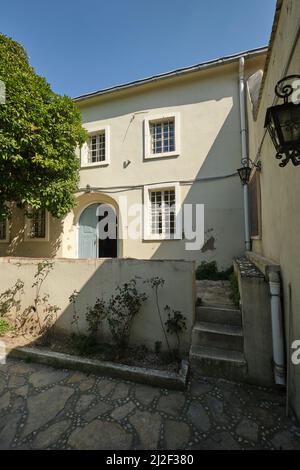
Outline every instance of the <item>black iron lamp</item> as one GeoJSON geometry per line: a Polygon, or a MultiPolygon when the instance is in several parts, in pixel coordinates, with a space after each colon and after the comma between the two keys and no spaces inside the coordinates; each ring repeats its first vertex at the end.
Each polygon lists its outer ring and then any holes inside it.
{"type": "Polygon", "coordinates": [[[290,161],[296,166],[300,165],[300,104],[299,100],[300,92],[300,75],[290,75],[279,81],[276,86],[275,91],[276,95],[284,100],[283,104],[278,105],[268,108],[266,116],[265,125],[270,135],[277,152],[276,158],[283,161],[278,166],[285,167],[290,161]]]}
{"type": "Polygon", "coordinates": [[[259,160],[256,164],[250,159],[243,159],[242,162],[243,166],[237,170],[238,173],[240,178],[243,185],[247,185],[249,183],[250,177],[252,170],[253,167],[256,167],[260,172],[261,168],[261,164],[259,160]]]}

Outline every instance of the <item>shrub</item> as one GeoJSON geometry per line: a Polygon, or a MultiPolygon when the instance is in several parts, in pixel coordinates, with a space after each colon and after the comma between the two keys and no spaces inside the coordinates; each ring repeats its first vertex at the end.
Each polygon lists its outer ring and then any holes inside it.
{"type": "Polygon", "coordinates": [[[11,327],[7,321],[1,318],[0,319],[0,336],[5,334],[11,330],[11,327]]]}
{"type": "Polygon", "coordinates": [[[230,281],[231,291],[230,298],[234,304],[234,305],[238,307],[239,306],[240,298],[239,288],[237,276],[236,277],[235,273],[232,273],[230,277],[230,281]]]}
{"type": "Polygon", "coordinates": [[[171,334],[175,335],[177,340],[177,351],[175,352],[179,352],[180,348],[180,336],[186,328],[186,317],[182,315],[183,314],[179,311],[171,309],[168,305],[164,309],[168,316],[168,318],[165,324],[168,333],[171,334]]]}
{"type": "Polygon", "coordinates": [[[90,337],[95,340],[101,324],[106,317],[108,312],[107,306],[106,302],[102,299],[97,298],[95,305],[93,307],[89,306],[87,309],[86,315],[86,319],[88,324],[88,329],[90,337]]]}
{"type": "Polygon", "coordinates": [[[222,271],[218,271],[218,267],[216,261],[208,262],[202,261],[200,265],[197,267],[196,272],[196,279],[199,280],[210,280],[214,281],[221,280],[229,280],[230,276],[233,272],[233,268],[231,265],[231,267],[227,269],[222,271]]]}
{"type": "Polygon", "coordinates": [[[143,303],[147,298],[146,293],[138,293],[135,279],[133,279],[121,286],[118,286],[116,290],[118,292],[114,295],[112,295],[108,303],[108,312],[109,310],[108,322],[112,335],[118,347],[123,348],[128,346],[129,337],[134,317],[138,314],[143,303]]]}

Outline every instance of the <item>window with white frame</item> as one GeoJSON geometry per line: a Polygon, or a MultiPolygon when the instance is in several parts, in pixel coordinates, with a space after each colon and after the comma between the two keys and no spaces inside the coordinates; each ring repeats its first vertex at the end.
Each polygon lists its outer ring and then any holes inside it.
{"type": "Polygon", "coordinates": [[[45,209],[32,209],[29,216],[26,221],[27,231],[26,229],[27,235],[27,240],[35,239],[46,240],[47,238],[48,222],[47,217],[47,213],[45,209]]]}
{"type": "Polygon", "coordinates": [[[8,229],[8,220],[6,219],[2,220],[0,220],[0,242],[7,242],[8,240],[8,234],[9,236],[8,229]]]}
{"type": "Polygon", "coordinates": [[[180,238],[179,233],[180,233],[178,215],[179,193],[179,185],[174,186],[169,186],[164,188],[154,187],[145,187],[145,213],[144,211],[145,223],[144,238],[155,239],[176,239],[180,238]]]}
{"type": "Polygon", "coordinates": [[[93,135],[89,137],[88,146],[88,163],[94,163],[101,162],[105,161],[106,156],[105,147],[106,147],[105,130],[104,130],[99,133],[100,134],[93,135]]]}
{"type": "Polygon", "coordinates": [[[180,151],[179,113],[169,114],[160,116],[145,118],[145,158],[167,157],[179,155],[180,151]]]}
{"type": "Polygon", "coordinates": [[[90,133],[87,142],[82,146],[81,151],[81,167],[96,166],[105,166],[109,164],[109,126],[103,127],[105,128],[90,131],[90,133]]]}

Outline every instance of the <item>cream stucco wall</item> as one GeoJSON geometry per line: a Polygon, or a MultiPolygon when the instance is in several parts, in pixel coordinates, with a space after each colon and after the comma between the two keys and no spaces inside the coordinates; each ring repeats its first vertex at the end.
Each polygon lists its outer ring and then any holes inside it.
{"type": "MultiPolygon", "coordinates": [[[[161,277],[165,282],[164,286],[160,289],[159,300],[162,311],[163,320],[167,321],[167,316],[164,311],[164,306],[168,305],[175,310],[180,310],[186,318],[186,329],[181,336],[181,348],[183,353],[188,353],[190,346],[191,330],[194,322],[195,310],[195,288],[194,263],[183,261],[152,261],[112,259],[108,260],[68,260],[56,259],[53,263],[53,268],[43,283],[40,292],[41,297],[49,293],[49,304],[59,306],[55,329],[59,332],[69,335],[77,331],[76,326],[72,325],[74,310],[68,299],[75,289],[79,292],[76,304],[76,311],[79,317],[79,333],[87,333],[86,311],[88,306],[94,306],[98,297],[108,301],[110,296],[115,293],[115,289],[132,279],[136,279],[138,293],[144,292],[148,297],[133,323],[130,341],[132,345],[145,345],[151,350],[155,350],[155,342],[161,341],[163,350],[167,349],[166,344],[155,304],[155,297],[150,285],[143,282],[153,277],[161,277]]],[[[34,303],[36,292],[32,286],[40,259],[0,258],[1,292],[11,288],[18,278],[24,282],[24,293],[19,296],[21,311],[34,303]]],[[[112,343],[112,338],[106,321],[101,326],[101,335],[102,340],[112,343]]],[[[170,343],[175,347],[177,340],[173,337],[169,337],[170,343]]]]}
{"type": "MultiPolygon", "coordinates": [[[[253,240],[253,251],[280,264],[282,273],[284,313],[286,330],[287,346],[288,351],[293,340],[300,339],[300,247],[299,243],[300,225],[299,203],[300,197],[300,187],[299,183],[300,169],[295,167],[290,163],[284,168],[279,167],[279,161],[275,159],[276,152],[268,134],[264,137],[264,122],[267,108],[273,105],[275,84],[285,76],[293,74],[300,74],[300,44],[299,35],[300,13],[300,2],[296,0],[284,0],[275,37],[257,119],[254,122],[250,111],[249,113],[250,129],[250,156],[254,161],[259,148],[262,142],[260,154],[262,169],[260,176],[261,192],[261,208],[262,232],[260,240],[253,240]],[[298,33],[298,38],[295,49],[291,49],[298,33]],[[291,299],[289,299],[289,284],[291,288],[291,299]],[[289,327],[291,332],[289,340],[288,335],[289,327]]],[[[293,405],[300,418],[300,366],[291,366],[290,392],[293,405]]]]}
{"type": "MultiPolygon", "coordinates": [[[[89,185],[100,190],[87,195],[81,194],[78,199],[79,209],[91,202],[111,202],[118,208],[119,197],[128,197],[128,206],[138,203],[143,204],[143,186],[151,184],[163,184],[170,181],[180,183],[180,204],[191,203],[205,204],[205,244],[202,251],[186,251],[185,240],[160,241],[124,240],[119,241],[119,256],[149,259],[184,259],[200,261],[204,260],[217,260],[220,267],[228,267],[232,262],[232,258],[243,252],[244,240],[242,191],[238,177],[215,179],[210,181],[206,179],[233,174],[239,166],[241,157],[238,88],[238,60],[232,64],[192,74],[188,77],[172,79],[133,90],[93,99],[79,104],[82,114],[84,126],[90,131],[109,126],[110,132],[110,165],[102,167],[83,168],[80,173],[80,187],[84,188],[89,185]],[[144,141],[143,126],[145,118],[177,112],[180,117],[180,156],[148,160],[144,159],[144,141]],[[200,182],[184,183],[201,178],[200,182]],[[140,187],[123,190],[131,185],[140,187]],[[124,168],[123,163],[128,160],[130,164],[124,168]]],[[[65,219],[62,253],[63,257],[77,257],[77,209],[65,219]]],[[[250,75],[264,65],[264,54],[247,61],[246,74],[250,75]]]]}
{"type": "MultiPolygon", "coordinates": [[[[83,208],[94,202],[110,202],[115,206],[120,222],[125,217],[119,209],[118,198],[126,196],[128,205],[142,203],[144,184],[163,184],[170,181],[178,183],[180,188],[180,204],[205,204],[205,243],[202,250],[186,251],[186,240],[146,241],[141,237],[136,240],[119,240],[118,256],[143,259],[183,259],[200,261],[205,260],[216,260],[221,269],[232,264],[233,257],[240,255],[244,248],[243,198],[241,185],[238,176],[224,177],[233,174],[240,165],[241,156],[238,81],[239,60],[183,75],[158,81],[129,89],[78,102],[82,115],[84,126],[90,131],[109,126],[110,162],[108,166],[96,166],[80,169],[80,189],[88,185],[99,189],[88,194],[78,192],[77,207],[62,221],[50,218],[50,242],[24,242],[22,234],[24,227],[24,214],[18,210],[14,212],[11,227],[9,244],[0,243],[0,255],[25,256],[45,256],[78,258],[78,217],[83,208]],[[180,118],[180,155],[170,158],[144,159],[144,118],[176,112],[180,118]],[[123,166],[128,159],[131,164],[123,166]]],[[[259,52],[246,59],[246,77],[264,67],[265,53],[259,52]]]]}

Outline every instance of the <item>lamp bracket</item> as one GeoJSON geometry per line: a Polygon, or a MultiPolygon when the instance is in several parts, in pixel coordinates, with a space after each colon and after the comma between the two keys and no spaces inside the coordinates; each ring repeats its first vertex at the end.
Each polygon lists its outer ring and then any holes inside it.
{"type": "Polygon", "coordinates": [[[241,162],[243,166],[247,166],[250,162],[252,166],[252,168],[254,167],[259,171],[261,171],[261,162],[259,159],[257,162],[253,162],[250,158],[243,158],[241,162]]]}
{"type": "Polygon", "coordinates": [[[300,75],[289,75],[284,78],[278,82],[275,88],[275,92],[278,97],[283,99],[284,103],[288,103],[289,99],[289,98],[293,93],[295,90],[293,86],[293,83],[288,83],[294,81],[298,79],[299,81],[300,79],[300,75]]]}

